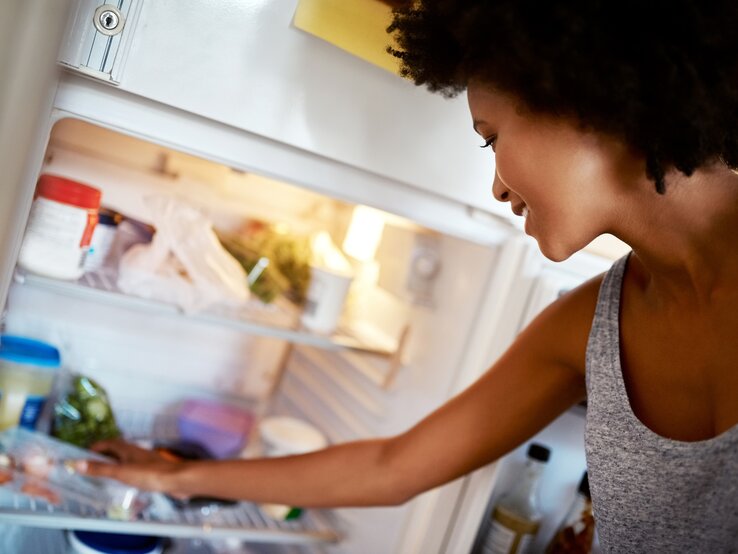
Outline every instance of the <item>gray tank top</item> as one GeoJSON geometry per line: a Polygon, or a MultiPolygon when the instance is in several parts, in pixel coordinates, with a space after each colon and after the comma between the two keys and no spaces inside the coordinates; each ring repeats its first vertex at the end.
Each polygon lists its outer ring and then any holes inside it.
{"type": "Polygon", "coordinates": [[[686,442],[668,439],[657,434],[644,425],[633,412],[627,395],[620,360],[619,320],[621,288],[628,255],[613,264],[602,282],[586,354],[586,375],[588,402],[585,432],[585,449],[597,531],[603,552],[636,554],[695,553],[738,553],[738,424],[719,436],[704,441],[686,442]]]}

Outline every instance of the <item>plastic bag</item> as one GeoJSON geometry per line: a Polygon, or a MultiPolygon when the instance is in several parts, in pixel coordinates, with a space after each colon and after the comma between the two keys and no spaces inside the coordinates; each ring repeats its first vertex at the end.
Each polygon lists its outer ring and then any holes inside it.
{"type": "Polygon", "coordinates": [[[97,441],[119,437],[120,433],[105,390],[96,382],[90,378],[80,375],[72,375],[70,380],[63,393],[54,405],[53,409],[51,435],[61,440],[86,449],[97,441]]]}
{"type": "Polygon", "coordinates": [[[212,305],[225,303],[232,304],[245,302],[249,296],[247,276],[243,268],[220,244],[209,220],[191,206],[175,198],[167,196],[157,196],[146,199],[151,209],[151,219],[156,228],[156,232],[150,244],[134,246],[122,256],[119,268],[118,287],[124,292],[137,296],[173,303],[190,313],[202,310],[212,305]]]}
{"type": "Polygon", "coordinates": [[[107,458],[58,441],[40,433],[18,428],[14,428],[0,433],[0,485],[16,492],[42,500],[52,505],[58,505],[70,501],[82,505],[87,513],[104,512],[110,519],[133,520],[145,509],[149,507],[154,496],[114,480],[77,474],[69,463],[73,460],[94,460],[100,462],[112,462],[107,458]]]}

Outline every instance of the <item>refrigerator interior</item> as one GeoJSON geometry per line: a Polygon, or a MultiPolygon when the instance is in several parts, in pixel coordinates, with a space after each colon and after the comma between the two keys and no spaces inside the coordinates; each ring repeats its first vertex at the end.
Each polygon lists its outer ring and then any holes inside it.
{"type": "MultiPolygon", "coordinates": [[[[285,301],[266,306],[253,297],[242,310],[226,308],[186,315],[170,305],[123,295],[117,290],[114,269],[88,274],[78,282],[61,282],[17,271],[3,315],[3,332],[45,340],[60,347],[66,369],[94,377],[107,389],[126,436],[139,440],[173,433],[173,413],[186,398],[212,398],[253,408],[258,414],[288,414],[303,418],[321,429],[332,443],[402,432],[453,394],[459,371],[469,372],[466,350],[471,337],[478,336],[479,303],[496,274],[515,271],[501,262],[502,236],[483,244],[430,230],[404,218],[381,211],[383,229],[374,260],[359,265],[360,272],[346,306],[338,333],[329,337],[308,332],[299,326],[299,311],[285,301]]],[[[277,180],[234,169],[75,119],[61,119],[52,130],[42,171],[88,183],[102,189],[104,206],[151,224],[151,198],[166,196],[193,205],[212,220],[219,231],[240,230],[245,220],[267,220],[301,235],[325,230],[336,245],[342,245],[355,205],[277,180]]],[[[338,510],[324,515],[317,513],[304,529],[277,529],[277,535],[292,543],[316,533],[337,531],[342,540],[335,549],[346,552],[398,552],[404,536],[413,525],[417,500],[400,507],[338,510]]],[[[184,535],[191,536],[202,523],[198,521],[184,535]]],[[[43,506],[31,516],[54,510],[43,506]]],[[[263,518],[256,525],[272,525],[263,518]]]]}

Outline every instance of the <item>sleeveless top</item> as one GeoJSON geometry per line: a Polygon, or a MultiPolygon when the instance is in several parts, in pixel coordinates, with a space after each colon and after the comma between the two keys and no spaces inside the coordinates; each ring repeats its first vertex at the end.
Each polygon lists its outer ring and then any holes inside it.
{"type": "Polygon", "coordinates": [[[588,342],[586,358],[587,410],[585,430],[585,450],[597,532],[603,553],[643,553],[738,553],[738,425],[711,439],[693,442],[672,440],[657,434],[642,423],[633,412],[628,397],[621,367],[619,321],[621,288],[628,255],[616,262],[606,274],[600,288],[595,315],[588,342]]]}

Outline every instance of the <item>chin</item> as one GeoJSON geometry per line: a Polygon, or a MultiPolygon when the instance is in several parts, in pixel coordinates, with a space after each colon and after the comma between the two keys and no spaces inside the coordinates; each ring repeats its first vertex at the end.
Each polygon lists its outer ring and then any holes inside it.
{"type": "Polygon", "coordinates": [[[578,250],[573,250],[565,247],[562,245],[557,245],[546,242],[540,239],[536,238],[541,253],[548,259],[554,262],[563,262],[574,254],[578,250]]]}

